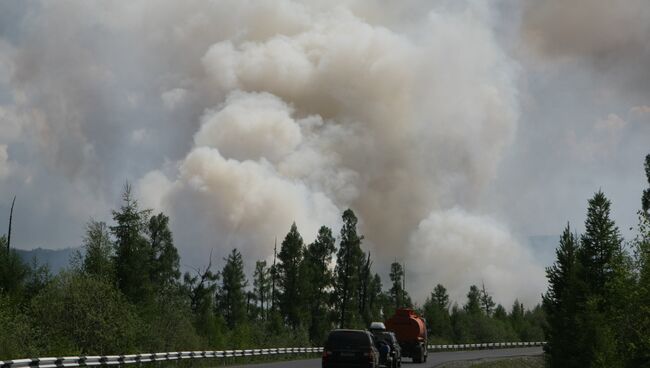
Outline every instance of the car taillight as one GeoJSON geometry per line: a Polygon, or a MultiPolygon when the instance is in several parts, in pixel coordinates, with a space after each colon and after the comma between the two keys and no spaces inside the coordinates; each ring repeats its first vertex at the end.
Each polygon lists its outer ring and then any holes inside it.
{"type": "Polygon", "coordinates": [[[333,354],[331,353],[333,352],[324,350],[322,354],[322,358],[325,359],[326,359],[330,356],[333,354]]]}

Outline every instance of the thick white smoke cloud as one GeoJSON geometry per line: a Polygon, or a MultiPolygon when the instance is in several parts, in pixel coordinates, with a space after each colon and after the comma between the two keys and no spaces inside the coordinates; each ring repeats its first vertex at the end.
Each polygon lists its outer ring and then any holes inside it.
{"type": "MultiPolygon", "coordinates": [[[[371,252],[380,271],[396,258],[409,266],[409,291],[421,302],[436,282],[448,284],[454,296],[463,296],[470,284],[484,282],[505,304],[515,294],[536,303],[543,286],[541,271],[505,227],[479,214],[486,187],[494,181],[503,153],[514,140],[519,112],[517,89],[518,67],[503,51],[493,34],[497,19],[482,1],[408,1],[383,7],[372,1],[158,1],[144,0],[104,4],[99,8],[85,1],[45,2],[23,9],[27,14],[7,43],[0,39],[0,113],[12,118],[2,121],[0,167],[10,167],[12,181],[34,193],[63,193],[45,207],[35,199],[32,212],[42,214],[44,224],[53,218],[82,222],[90,215],[104,220],[126,176],[135,181],[142,204],[168,213],[185,265],[199,266],[213,249],[217,260],[236,246],[243,252],[250,267],[255,260],[271,257],[274,237],[282,238],[294,220],[308,242],[322,224],[338,229],[341,211],[351,206],[358,215],[365,248],[371,252]],[[452,273],[452,265],[465,271],[452,273]]],[[[60,223],[52,222],[53,229],[64,228],[60,223]]]]}
{"type": "MultiPolygon", "coordinates": [[[[273,238],[282,237],[294,219],[307,240],[311,240],[320,224],[337,227],[341,211],[350,206],[359,214],[367,247],[384,266],[396,258],[411,264],[409,288],[420,303],[436,282],[446,283],[460,301],[469,285],[483,281],[508,303],[516,294],[531,302],[537,300],[543,284],[542,273],[514,237],[496,223],[471,214],[485,187],[496,174],[502,151],[513,139],[518,114],[515,85],[516,67],[501,51],[492,34],[489,11],[471,2],[458,9],[434,9],[408,32],[370,23],[344,6],[308,6],[283,1],[283,11],[268,14],[264,22],[271,25],[210,45],[200,60],[214,92],[228,97],[204,113],[190,153],[173,168],[149,173],[140,183],[140,191],[150,204],[170,212],[182,223],[176,232],[181,244],[195,243],[204,257],[213,246],[222,254],[237,245],[250,260],[269,257],[273,238]],[[466,210],[444,210],[459,205],[466,210]],[[294,24],[288,29],[276,26],[282,24],[294,24]]],[[[242,16],[236,23],[246,28],[249,20],[242,16]]]]}
{"type": "MultiPolygon", "coordinates": [[[[451,290],[450,294],[451,300],[464,301],[468,286],[474,284],[480,287],[483,282],[489,292],[493,294],[496,300],[511,301],[516,298],[530,302],[540,298],[540,286],[544,283],[544,273],[542,267],[535,266],[531,253],[518,242],[504,226],[488,217],[470,214],[459,208],[433,212],[419,224],[417,231],[412,235],[408,250],[412,265],[418,272],[416,276],[420,285],[425,285],[427,280],[431,283],[441,283],[451,290]]],[[[419,301],[425,299],[430,291],[416,288],[412,291],[419,301]]]]}

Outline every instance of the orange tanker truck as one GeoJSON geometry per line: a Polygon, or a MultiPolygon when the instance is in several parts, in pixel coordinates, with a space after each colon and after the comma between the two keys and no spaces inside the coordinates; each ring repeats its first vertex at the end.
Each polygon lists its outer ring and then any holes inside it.
{"type": "Polygon", "coordinates": [[[400,345],[402,352],[402,356],[407,357],[411,357],[415,363],[421,363],[426,361],[428,355],[427,348],[427,335],[426,320],[411,309],[401,308],[403,309],[397,309],[394,315],[386,321],[385,325],[387,330],[394,332],[400,345]]]}

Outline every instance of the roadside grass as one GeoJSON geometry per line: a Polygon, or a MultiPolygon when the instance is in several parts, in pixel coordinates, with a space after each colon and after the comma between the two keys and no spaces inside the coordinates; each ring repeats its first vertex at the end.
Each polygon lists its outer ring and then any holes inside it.
{"type": "Polygon", "coordinates": [[[309,359],[315,359],[320,357],[320,353],[306,353],[302,354],[287,354],[260,356],[242,357],[218,358],[183,360],[154,362],[141,365],[142,367],[159,368],[210,368],[249,365],[277,362],[290,361],[309,359]]]}
{"type": "Polygon", "coordinates": [[[475,368],[544,368],[544,358],[541,356],[537,356],[533,357],[522,357],[510,358],[495,360],[487,360],[483,359],[479,360],[447,363],[437,366],[439,368],[464,368],[468,367],[475,368]]]}

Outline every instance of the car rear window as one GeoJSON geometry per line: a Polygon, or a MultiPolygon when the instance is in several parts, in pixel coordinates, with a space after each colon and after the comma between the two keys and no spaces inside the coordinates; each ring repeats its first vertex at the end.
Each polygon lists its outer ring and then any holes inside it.
{"type": "Polygon", "coordinates": [[[329,334],[328,339],[326,345],[327,348],[332,349],[358,348],[369,347],[371,342],[367,334],[362,332],[346,331],[334,331],[329,334]]]}
{"type": "Polygon", "coordinates": [[[385,341],[391,343],[392,343],[392,339],[390,335],[390,334],[384,332],[381,332],[374,334],[374,337],[377,342],[380,341],[385,341]]]}

